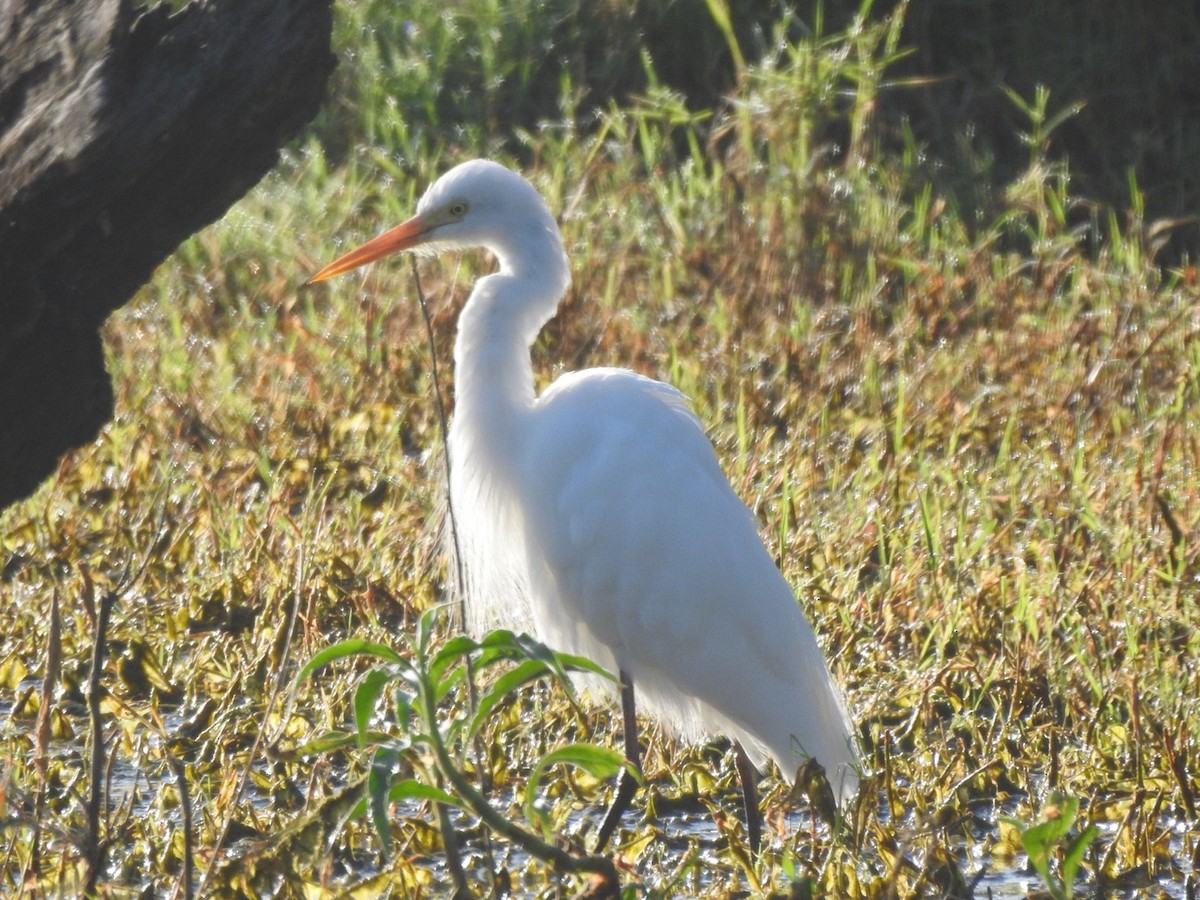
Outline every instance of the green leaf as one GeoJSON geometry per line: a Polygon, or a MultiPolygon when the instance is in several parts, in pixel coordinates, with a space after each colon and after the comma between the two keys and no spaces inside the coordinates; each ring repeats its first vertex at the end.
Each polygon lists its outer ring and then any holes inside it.
{"type": "Polygon", "coordinates": [[[298,747],[293,753],[297,756],[307,756],[334,752],[354,746],[358,748],[380,746],[388,746],[402,752],[408,749],[412,743],[407,737],[397,738],[394,734],[380,731],[368,730],[355,733],[336,731],[326,733],[298,747]]]}
{"type": "Polygon", "coordinates": [[[563,688],[572,704],[578,705],[577,697],[574,689],[574,685],[568,676],[567,672],[582,672],[597,675],[614,683],[619,683],[619,679],[603,667],[585,657],[556,652],[552,654],[553,660],[552,670],[555,675],[556,679],[563,688]]]}
{"type": "Polygon", "coordinates": [[[481,649],[488,649],[506,647],[515,647],[515,633],[508,629],[501,628],[490,631],[478,642],[481,649]]]}
{"type": "Polygon", "coordinates": [[[530,659],[539,660],[557,669],[559,665],[553,650],[543,643],[530,635],[523,633],[513,635],[513,640],[523,655],[530,659]]]}
{"type": "Polygon", "coordinates": [[[299,757],[328,753],[358,744],[359,740],[359,735],[346,732],[335,731],[326,733],[302,745],[293,752],[299,757]]]}
{"type": "Polygon", "coordinates": [[[481,652],[477,662],[479,669],[484,669],[496,662],[526,657],[518,642],[514,633],[506,629],[496,629],[485,635],[479,642],[478,647],[481,652]]]}
{"type": "Polygon", "coordinates": [[[540,661],[546,665],[567,688],[571,694],[570,682],[566,675],[567,671],[579,671],[592,673],[616,682],[616,678],[601,666],[585,657],[553,651],[546,645],[531,636],[500,629],[490,633],[479,643],[483,651],[478,663],[481,669],[497,661],[508,659],[523,659],[540,661]]]}
{"type": "Polygon", "coordinates": [[[388,799],[392,802],[399,802],[409,800],[423,800],[458,807],[464,806],[460,800],[442,789],[413,779],[404,779],[392,785],[388,793],[388,799]]]}
{"type": "Polygon", "coordinates": [[[542,776],[551,766],[566,764],[584,770],[597,779],[611,778],[624,767],[640,780],[640,775],[627,761],[621,753],[613,749],[586,743],[574,743],[554,750],[540,758],[532,771],[526,790],[524,809],[527,820],[541,831],[545,832],[546,818],[535,805],[542,776]]]}
{"type": "Polygon", "coordinates": [[[439,702],[452,690],[454,686],[464,681],[466,677],[466,665],[460,665],[454,667],[445,677],[435,681],[433,685],[435,702],[439,702]]]}
{"type": "Polygon", "coordinates": [[[436,684],[442,678],[446,669],[463,657],[479,649],[481,644],[468,636],[460,635],[448,640],[430,662],[429,667],[430,674],[436,684]]]}
{"type": "Polygon", "coordinates": [[[397,751],[389,747],[380,747],[373,753],[367,781],[367,799],[370,818],[380,842],[385,859],[390,855],[391,845],[390,822],[388,818],[389,796],[389,785],[400,757],[397,751]]]}
{"type": "Polygon", "coordinates": [[[409,733],[412,729],[412,717],[413,711],[412,707],[413,697],[402,691],[396,692],[396,710],[397,720],[402,730],[409,733]]]}
{"type": "Polygon", "coordinates": [[[1078,871],[1088,847],[1099,835],[1099,830],[1096,826],[1092,825],[1079,834],[1067,847],[1061,864],[1063,885],[1070,897],[1073,893],[1073,887],[1078,871]]]}
{"type": "Polygon", "coordinates": [[[1058,832],[1057,822],[1052,820],[1024,829],[1020,836],[1022,846],[1028,855],[1030,863],[1049,886],[1051,882],[1051,874],[1049,870],[1049,860],[1054,844],[1054,839],[1058,832]]]}
{"type": "Polygon", "coordinates": [[[473,737],[479,728],[499,702],[522,686],[547,674],[548,668],[542,661],[526,660],[498,678],[478,700],[478,706],[468,728],[468,736],[473,737]]]}
{"type": "MultiPolygon", "coordinates": [[[[435,803],[440,803],[462,808],[464,804],[457,798],[441,789],[413,779],[404,779],[395,783],[387,790],[387,803],[400,802],[407,800],[425,800],[435,803]]],[[[366,814],[368,810],[368,797],[364,797],[354,805],[346,816],[346,821],[366,814]]]]}
{"type": "Polygon", "coordinates": [[[607,679],[615,683],[619,683],[618,677],[604,667],[585,657],[581,656],[563,653],[555,653],[555,658],[564,670],[591,673],[607,679]]]}
{"type": "Polygon", "coordinates": [[[308,676],[321,667],[331,662],[348,657],[361,655],[372,656],[396,664],[404,664],[405,660],[391,648],[386,645],[361,639],[348,639],[337,643],[318,652],[301,670],[297,677],[297,681],[308,676]]]}
{"type": "Polygon", "coordinates": [[[436,618],[443,610],[444,606],[438,605],[427,609],[419,618],[414,633],[414,642],[418,656],[424,659],[427,653],[436,618]]]}
{"type": "Polygon", "coordinates": [[[1070,900],[1074,895],[1074,883],[1077,872],[1087,848],[1099,833],[1092,825],[1064,847],[1060,878],[1051,869],[1050,865],[1054,854],[1074,825],[1078,816],[1079,800],[1053,790],[1047,797],[1042,813],[1044,820],[1035,825],[1027,826],[1012,817],[1004,816],[1000,818],[1018,829],[1022,846],[1028,855],[1030,863],[1041,877],[1051,896],[1059,900],[1070,900]]]}
{"type": "Polygon", "coordinates": [[[359,744],[360,748],[365,746],[364,736],[368,732],[370,720],[380,693],[395,679],[390,671],[383,667],[373,669],[367,673],[355,692],[353,704],[356,730],[360,737],[359,744]]]}

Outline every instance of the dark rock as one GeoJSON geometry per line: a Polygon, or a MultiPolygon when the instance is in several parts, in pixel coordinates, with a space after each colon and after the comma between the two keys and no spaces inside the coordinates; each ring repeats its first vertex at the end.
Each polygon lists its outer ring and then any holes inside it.
{"type": "Polygon", "coordinates": [[[163,5],[139,16],[129,0],[0,0],[0,507],[28,494],[51,472],[62,453],[92,438],[111,416],[113,399],[98,330],[109,313],[124,304],[183,239],[220,216],[274,165],[279,148],[316,114],[335,60],[330,51],[330,0],[195,0],[175,13],[163,5]]]}

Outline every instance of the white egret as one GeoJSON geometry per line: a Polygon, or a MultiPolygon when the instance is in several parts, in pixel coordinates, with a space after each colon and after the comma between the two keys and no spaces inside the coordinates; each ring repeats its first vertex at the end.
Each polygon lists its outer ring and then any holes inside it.
{"type": "MultiPolygon", "coordinates": [[[[450,486],[472,629],[498,624],[529,630],[552,648],[589,657],[620,675],[626,753],[636,767],[640,761],[633,699],[684,741],[720,732],[734,740],[746,801],[750,844],[757,851],[760,823],[752,771],[772,757],[789,780],[809,757],[824,766],[839,803],[857,788],[857,757],[849,717],[814,635],[795,597],[762,543],[753,516],[732,490],[688,401],[677,389],[626,370],[603,367],[564,375],[538,397],[528,350],[569,286],[569,265],[556,221],[540,195],[525,179],[495,162],[478,160],[461,164],[440,177],[420,199],[415,216],[321,269],[310,281],[320,281],[403,249],[487,248],[499,261],[498,271],[478,281],[459,317],[455,354],[456,409],[449,436],[450,486]]],[[[603,847],[637,786],[624,776],[597,840],[603,847]]]]}

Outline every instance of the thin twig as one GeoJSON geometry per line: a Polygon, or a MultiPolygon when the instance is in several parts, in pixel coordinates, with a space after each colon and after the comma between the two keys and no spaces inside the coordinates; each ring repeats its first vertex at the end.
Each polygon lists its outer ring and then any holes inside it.
{"type": "Polygon", "coordinates": [[[300,542],[297,560],[294,588],[292,592],[292,600],[278,664],[278,675],[274,686],[268,698],[262,719],[262,724],[257,733],[248,758],[240,773],[237,787],[230,802],[230,811],[210,852],[212,863],[206,868],[197,891],[202,897],[205,893],[209,878],[219,867],[220,858],[232,824],[234,812],[244,793],[253,763],[258,757],[277,703],[283,691],[286,675],[286,665],[289,655],[299,611],[305,574],[304,544],[300,542]]]}
{"type": "Polygon", "coordinates": [[[22,893],[25,885],[31,883],[40,866],[40,839],[42,818],[44,813],[48,776],[48,750],[52,730],[51,717],[55,691],[61,667],[61,626],[59,592],[56,586],[52,593],[46,660],[40,696],[40,704],[35,731],[35,766],[39,779],[35,801],[33,831],[30,851],[22,884],[22,893]]]}
{"type": "MultiPolygon", "coordinates": [[[[443,455],[447,497],[447,512],[454,559],[459,620],[466,626],[466,592],[462,558],[451,488],[451,467],[448,420],[441,388],[435,337],[432,320],[420,280],[419,271],[415,256],[410,258],[418,302],[424,321],[430,353],[431,371],[435,402],[444,451],[443,455]]],[[[456,896],[466,897],[470,895],[456,832],[451,821],[448,806],[438,803],[437,813],[449,870],[454,883],[456,896]]],[[[470,659],[467,659],[466,672],[470,709],[474,712],[478,704],[470,659]]],[[[480,766],[479,771],[486,771],[480,766]]]]}
{"type": "MultiPolygon", "coordinates": [[[[560,872],[575,874],[588,873],[597,875],[613,886],[619,884],[619,877],[613,861],[602,855],[574,855],[557,845],[546,841],[507,818],[491,805],[470,783],[454,763],[437,727],[429,728],[429,742],[439,769],[453,787],[456,795],[491,829],[537,858],[550,863],[560,872]]],[[[426,707],[426,718],[430,721],[434,712],[429,686],[425,685],[422,700],[426,707]]]]}
{"type": "MultiPolygon", "coordinates": [[[[444,398],[441,388],[435,337],[431,316],[421,283],[415,255],[410,257],[415,288],[419,307],[422,313],[430,352],[431,374],[435,403],[443,446],[444,473],[446,480],[448,521],[454,556],[459,619],[466,626],[466,590],[464,570],[451,488],[452,461],[450,457],[449,428],[444,398]]],[[[471,706],[475,707],[474,687],[471,683],[471,706]]]]}
{"type": "Polygon", "coordinates": [[[95,633],[88,693],[88,703],[92,746],[90,766],[91,778],[84,839],[84,855],[87,872],[84,890],[84,896],[94,896],[106,846],[100,839],[100,819],[105,796],[106,753],[101,716],[101,681],[106,649],[106,634],[112,608],[117,596],[115,591],[109,590],[103,595],[96,616],[95,633]]]}
{"type": "Polygon", "coordinates": [[[185,768],[182,762],[173,756],[168,756],[168,760],[175,774],[180,795],[184,846],[181,878],[185,900],[192,900],[194,893],[193,881],[194,873],[192,834],[192,812],[185,768]]]}

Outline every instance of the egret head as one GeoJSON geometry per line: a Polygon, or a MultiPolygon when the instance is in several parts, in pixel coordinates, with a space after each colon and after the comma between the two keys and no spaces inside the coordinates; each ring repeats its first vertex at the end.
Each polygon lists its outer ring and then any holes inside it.
{"type": "Polygon", "coordinates": [[[408,220],[344,255],[317,272],[308,283],[322,281],[388,255],[408,249],[438,252],[447,249],[482,246],[505,258],[510,248],[526,242],[522,236],[551,233],[558,240],[556,224],[540,195],[523,177],[492,161],[472,160],[451,169],[434,182],[419,201],[416,214],[408,220]]]}

